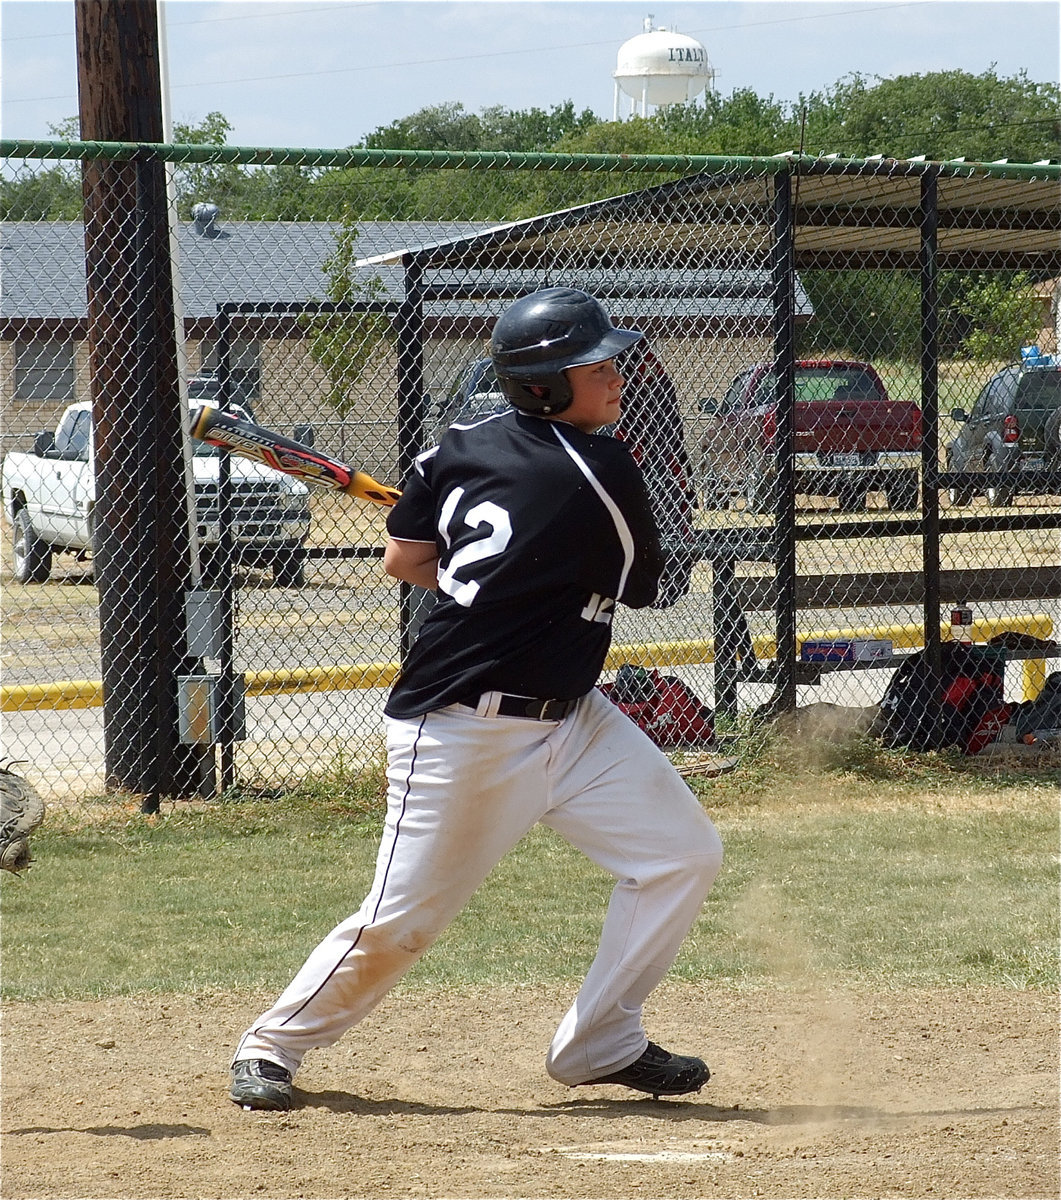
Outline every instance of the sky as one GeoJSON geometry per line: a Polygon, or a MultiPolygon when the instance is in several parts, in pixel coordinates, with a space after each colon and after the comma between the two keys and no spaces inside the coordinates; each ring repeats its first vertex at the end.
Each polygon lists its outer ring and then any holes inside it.
{"type": "MultiPolygon", "coordinates": [[[[872,79],[956,69],[977,74],[993,68],[1003,78],[1024,71],[1035,82],[1058,82],[1061,47],[1061,7],[1053,0],[954,0],[787,2],[555,0],[527,3],[517,0],[158,0],[165,24],[164,46],[171,118],[191,124],[218,110],[232,123],[230,146],[340,148],[426,106],[460,102],[469,113],[498,105],[508,109],[550,108],[568,101],[609,121],[614,116],[614,70],[622,44],[643,31],[645,19],[695,38],[705,47],[721,95],[745,88],[788,105],[855,72],[872,79]]],[[[0,137],[49,139],[49,127],[78,113],[73,0],[3,0],[0,4],[0,137]]]]}

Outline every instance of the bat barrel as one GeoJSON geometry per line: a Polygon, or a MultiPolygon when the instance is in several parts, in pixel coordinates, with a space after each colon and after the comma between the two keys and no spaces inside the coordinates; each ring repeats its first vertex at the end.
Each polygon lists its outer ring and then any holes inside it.
{"type": "Polygon", "coordinates": [[[192,411],[189,417],[189,433],[194,437],[238,455],[249,458],[309,483],[341,491],[351,496],[387,506],[393,505],[399,497],[399,492],[380,483],[366,473],[304,444],[209,405],[203,405],[192,411]]]}

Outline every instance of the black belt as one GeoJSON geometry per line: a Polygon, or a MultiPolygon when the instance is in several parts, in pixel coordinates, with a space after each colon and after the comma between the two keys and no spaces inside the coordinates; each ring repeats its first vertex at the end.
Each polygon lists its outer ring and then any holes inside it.
{"type": "MultiPolygon", "coordinates": [[[[512,695],[502,695],[496,710],[496,715],[501,716],[524,718],[542,721],[558,721],[563,719],[573,711],[577,704],[578,700],[543,699],[512,695]]],[[[474,700],[461,702],[463,706],[474,709],[478,708],[479,698],[474,700]]]]}

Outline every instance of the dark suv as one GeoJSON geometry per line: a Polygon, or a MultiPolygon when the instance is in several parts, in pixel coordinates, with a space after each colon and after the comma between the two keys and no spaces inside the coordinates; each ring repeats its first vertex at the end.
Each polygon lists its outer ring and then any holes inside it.
{"type": "MultiPolygon", "coordinates": [[[[949,472],[1013,472],[1013,481],[982,489],[990,506],[1008,505],[1022,489],[1018,471],[1061,471],[1061,365],[1051,356],[1041,356],[1003,368],[986,383],[969,413],[958,407],[950,415],[963,426],[946,448],[946,465],[949,472]]],[[[978,492],[977,486],[956,484],[949,489],[951,504],[968,505],[978,492]]]]}

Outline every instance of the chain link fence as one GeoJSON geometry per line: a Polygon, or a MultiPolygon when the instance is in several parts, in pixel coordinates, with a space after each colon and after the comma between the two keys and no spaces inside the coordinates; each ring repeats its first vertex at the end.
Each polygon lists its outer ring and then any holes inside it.
{"type": "Polygon", "coordinates": [[[972,640],[1007,645],[1006,695],[1031,699],[1055,666],[1061,510],[1061,371],[1057,364],[1058,167],[824,160],[285,151],[6,143],[3,176],[2,426],[4,527],[4,753],[31,761],[47,795],[73,803],[111,788],[166,794],[174,777],[205,794],[235,783],[279,785],[380,754],[382,700],[429,600],[383,574],[384,511],[182,436],[188,408],[219,404],[398,486],[413,460],[453,423],[492,412],[501,402],[487,358],[491,323],[514,298],[546,285],[574,285],[599,296],[619,324],[644,330],[646,341],[620,365],[627,381],[620,436],[643,468],[665,542],[688,563],[688,586],[670,608],[617,612],[606,680],[633,666],[677,677],[711,710],[722,733],[747,717],[827,704],[859,717],[872,711],[904,656],[948,637],[952,609],[972,607],[972,640]]]}

